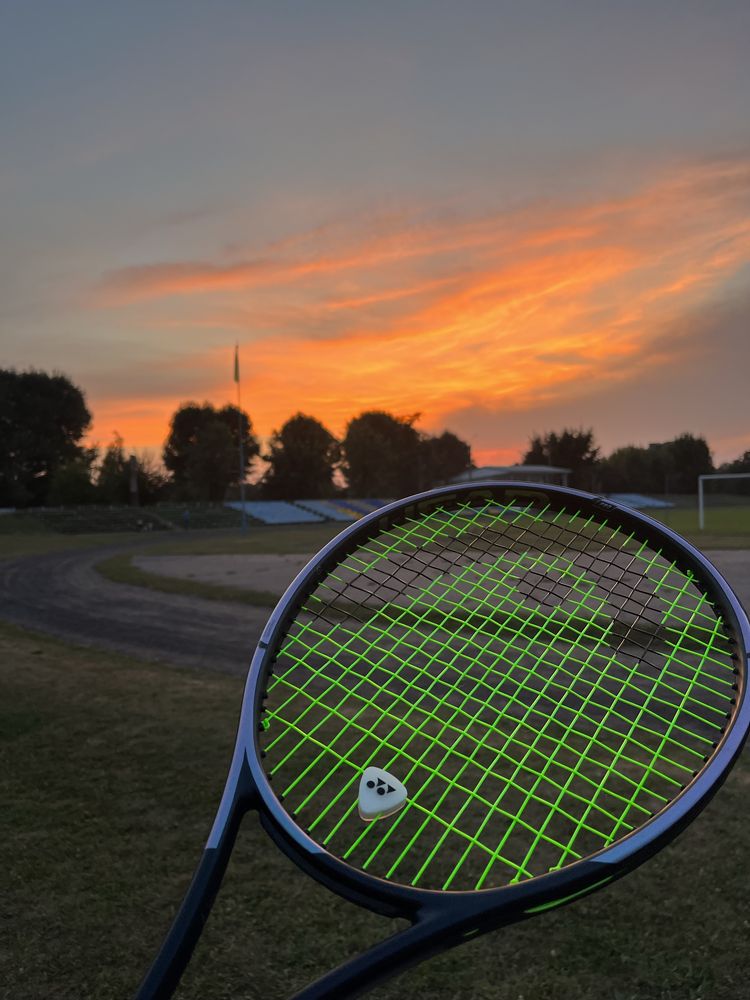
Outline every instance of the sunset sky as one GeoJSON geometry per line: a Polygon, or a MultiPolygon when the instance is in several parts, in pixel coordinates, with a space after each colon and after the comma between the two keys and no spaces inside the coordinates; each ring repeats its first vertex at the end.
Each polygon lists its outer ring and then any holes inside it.
{"type": "Polygon", "coordinates": [[[130,448],[160,451],[171,412],[183,401],[233,402],[232,359],[235,340],[240,344],[243,404],[263,437],[300,409],[342,434],[348,418],[368,407],[421,416],[419,426],[434,433],[449,428],[472,443],[476,464],[515,462],[532,432],[591,425],[605,453],[621,445],[666,440],[684,431],[706,435],[718,463],[750,448],[750,3],[742,2],[439,2],[229,2],[58,2],[4,3],[0,19],[0,366],[64,371],[84,390],[95,420],[91,440],[105,446],[117,430],[130,448]]]}

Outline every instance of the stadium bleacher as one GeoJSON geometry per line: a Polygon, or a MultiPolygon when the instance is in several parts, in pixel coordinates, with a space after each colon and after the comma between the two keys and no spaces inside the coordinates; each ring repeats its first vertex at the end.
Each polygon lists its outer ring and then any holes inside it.
{"type": "Polygon", "coordinates": [[[326,520],[337,522],[350,522],[359,518],[362,514],[334,501],[328,500],[312,499],[314,500],[305,500],[295,501],[295,505],[319,515],[326,520]]]}
{"type": "MultiPolygon", "coordinates": [[[[326,521],[326,517],[286,501],[245,501],[244,506],[246,512],[249,516],[262,523],[272,525],[310,523],[320,523],[326,521]]],[[[243,505],[241,501],[229,501],[224,505],[241,513],[243,505]]]]}
{"type": "MultiPolygon", "coordinates": [[[[245,509],[250,516],[265,524],[289,524],[331,521],[342,523],[349,523],[372,511],[381,507],[387,502],[379,499],[351,500],[347,498],[335,499],[316,499],[292,501],[245,501],[245,509]]],[[[232,501],[224,505],[238,511],[242,509],[241,502],[232,501]]]]}
{"type": "Polygon", "coordinates": [[[386,505],[390,501],[381,499],[368,498],[366,499],[347,499],[343,502],[348,507],[362,514],[370,513],[374,510],[386,505]]]}

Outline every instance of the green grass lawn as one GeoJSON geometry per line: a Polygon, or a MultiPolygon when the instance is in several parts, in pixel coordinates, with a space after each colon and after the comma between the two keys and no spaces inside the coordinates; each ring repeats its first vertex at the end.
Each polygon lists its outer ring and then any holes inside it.
{"type": "MultiPolygon", "coordinates": [[[[0,996],[15,1000],[103,1000],[130,996],[159,944],[186,887],[213,818],[231,751],[243,680],[148,664],[107,653],[107,657],[7,626],[0,626],[0,737],[2,800],[3,937],[0,946],[0,996]]],[[[675,843],[630,876],[585,900],[469,943],[378,989],[374,997],[476,1000],[736,1000],[747,995],[748,879],[750,760],[745,756],[707,811],[675,843]]],[[[250,815],[242,828],[225,882],[178,997],[208,1000],[284,997],[335,963],[389,933],[391,923],[340,900],[299,872],[273,845],[250,815]]]]}
{"type": "Polygon", "coordinates": [[[39,555],[51,552],[93,548],[116,544],[125,544],[142,540],[143,536],[139,533],[68,535],[45,532],[36,533],[0,534],[0,559],[31,555],[39,555]]]}
{"type": "Polygon", "coordinates": [[[670,509],[645,511],[691,541],[696,546],[703,549],[750,548],[750,506],[737,505],[720,507],[711,506],[710,497],[707,501],[705,516],[705,527],[702,532],[698,527],[697,500],[690,506],[681,506],[670,509]]]}

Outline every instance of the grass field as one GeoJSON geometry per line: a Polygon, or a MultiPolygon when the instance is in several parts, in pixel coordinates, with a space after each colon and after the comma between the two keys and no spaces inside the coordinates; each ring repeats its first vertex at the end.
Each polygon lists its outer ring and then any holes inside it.
{"type": "Polygon", "coordinates": [[[36,533],[0,534],[0,558],[10,558],[29,555],[39,555],[51,552],[96,548],[108,545],[142,541],[143,535],[136,533],[67,535],[44,532],[36,533]]]}
{"type": "Polygon", "coordinates": [[[693,503],[678,506],[674,508],[644,512],[660,520],[675,531],[686,537],[698,547],[706,549],[739,548],[750,548],[750,505],[715,506],[707,497],[705,516],[705,527],[702,532],[698,527],[698,512],[696,498],[691,498],[693,503]]]}
{"type": "MultiPolygon", "coordinates": [[[[241,679],[150,665],[108,653],[106,667],[99,654],[0,625],[0,714],[2,794],[3,943],[0,947],[0,996],[11,1000],[103,1000],[130,996],[155,951],[189,880],[212,819],[230,755],[242,686],[241,679]]],[[[750,767],[747,753],[707,811],[670,847],[630,876],[585,900],[467,944],[379,989],[372,996],[475,1000],[738,1000],[747,994],[747,856],[750,838],[746,822],[750,767]]],[[[300,873],[272,844],[250,815],[241,830],[225,883],[178,996],[186,1000],[233,1000],[284,997],[319,973],[389,932],[392,924],[338,899],[300,873]]]]}

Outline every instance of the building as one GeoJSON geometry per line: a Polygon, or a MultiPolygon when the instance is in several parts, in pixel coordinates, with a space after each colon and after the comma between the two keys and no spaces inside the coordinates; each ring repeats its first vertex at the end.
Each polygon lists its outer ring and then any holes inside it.
{"type": "Polygon", "coordinates": [[[508,480],[567,486],[571,470],[567,468],[543,465],[516,465],[505,467],[487,467],[473,468],[451,479],[451,483],[456,484],[475,481],[508,480]]]}

